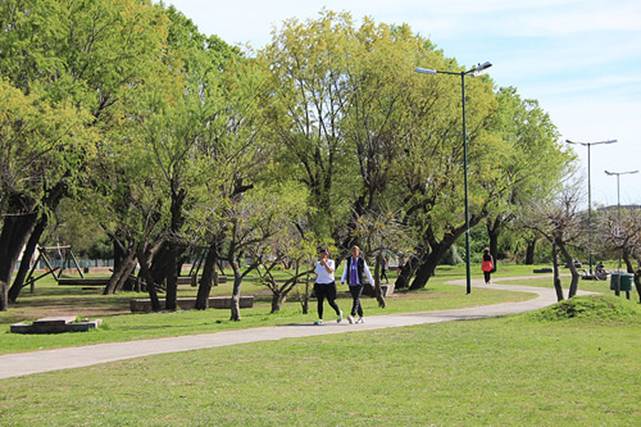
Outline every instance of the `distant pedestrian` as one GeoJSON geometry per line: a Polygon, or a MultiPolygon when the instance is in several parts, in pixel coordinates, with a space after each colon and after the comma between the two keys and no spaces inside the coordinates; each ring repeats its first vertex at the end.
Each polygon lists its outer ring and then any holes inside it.
{"type": "Polygon", "coordinates": [[[365,259],[361,256],[361,252],[359,246],[353,246],[351,250],[351,256],[347,258],[345,268],[342,275],[341,284],[346,282],[353,300],[352,309],[347,321],[354,323],[354,316],[358,315],[357,323],[364,323],[363,315],[363,311],[360,299],[362,294],[365,283],[365,279],[369,280],[369,285],[373,287],[374,283],[371,273],[365,259]]]}
{"type": "Polygon", "coordinates": [[[490,248],[485,248],[483,252],[482,262],[481,266],[484,276],[484,281],[487,286],[491,283],[491,274],[494,269],[494,260],[490,252],[490,248]]]}
{"type": "Polygon", "coordinates": [[[323,310],[324,300],[327,299],[328,303],[335,310],[337,317],[337,323],[341,322],[343,317],[342,313],[335,301],[337,293],[334,273],[335,271],[335,262],[330,257],[329,251],[324,249],[319,252],[319,261],[316,262],[315,267],[316,280],[314,286],[314,292],[317,299],[317,306],[318,320],[314,323],[317,325],[323,325],[323,310]]]}
{"type": "Polygon", "coordinates": [[[388,260],[387,256],[383,256],[381,260],[381,279],[384,279],[386,284],[389,284],[389,280],[387,275],[388,265],[388,260]]]}

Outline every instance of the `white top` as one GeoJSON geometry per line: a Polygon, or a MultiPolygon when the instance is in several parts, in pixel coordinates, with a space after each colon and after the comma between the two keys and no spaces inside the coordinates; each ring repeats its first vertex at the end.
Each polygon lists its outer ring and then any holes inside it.
{"type": "MultiPolygon", "coordinates": [[[[363,257],[364,274],[369,282],[370,286],[375,287],[375,282],[372,276],[371,272],[365,259],[363,257]]],[[[345,268],[342,275],[341,280],[341,285],[347,281],[347,275],[349,272],[347,267],[347,263],[350,259],[346,259],[345,264],[345,268]]],[[[354,260],[352,256],[351,265],[355,268],[357,268],[357,260],[354,260]]],[[[362,285],[359,283],[350,283],[350,286],[362,285]]],[[[357,279],[358,281],[358,274],[357,279]]]]}
{"type": "Polygon", "coordinates": [[[327,259],[327,265],[332,271],[331,273],[327,272],[326,268],[318,261],[316,262],[314,271],[317,276],[315,282],[322,284],[334,283],[335,281],[334,270],[335,272],[335,262],[331,259],[327,259]]]}

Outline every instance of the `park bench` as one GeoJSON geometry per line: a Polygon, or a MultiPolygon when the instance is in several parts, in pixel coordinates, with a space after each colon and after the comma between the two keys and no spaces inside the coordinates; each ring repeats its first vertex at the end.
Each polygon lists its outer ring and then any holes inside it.
{"type": "MultiPolygon", "coordinates": [[[[151,302],[149,299],[132,299],[130,302],[130,310],[134,313],[147,313],[152,311],[151,302]]],[[[209,308],[220,309],[231,309],[231,297],[209,297],[209,308]]],[[[196,298],[177,298],[177,307],[183,310],[190,310],[195,308],[196,298]]],[[[240,308],[249,308],[253,307],[254,300],[254,296],[240,296],[240,308]]],[[[161,300],[161,307],[165,305],[164,300],[161,300]]]]}
{"type": "Polygon", "coordinates": [[[94,286],[99,287],[106,286],[109,281],[110,277],[85,277],[83,278],[58,278],[58,285],[65,286],[94,286]]]}
{"type": "MultiPolygon", "coordinates": [[[[110,279],[110,277],[91,277],[77,278],[79,277],[69,278],[58,278],[58,284],[62,286],[93,286],[97,287],[106,286],[110,279]]],[[[199,277],[193,276],[178,276],[177,285],[189,285],[196,286],[199,277]]],[[[226,276],[218,276],[218,283],[223,283],[227,280],[226,276]]],[[[135,276],[130,276],[135,280],[135,276]]]]}

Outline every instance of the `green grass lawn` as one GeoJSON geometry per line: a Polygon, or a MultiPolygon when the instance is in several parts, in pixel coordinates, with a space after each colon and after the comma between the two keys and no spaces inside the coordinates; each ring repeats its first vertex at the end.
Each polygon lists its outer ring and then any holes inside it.
{"type": "MultiPolygon", "coordinates": [[[[147,298],[147,293],[122,292],[116,295],[105,296],[101,294],[102,287],[86,289],[72,286],[58,286],[50,277],[38,282],[34,295],[25,289],[17,304],[11,306],[8,312],[0,312],[0,354],[79,345],[201,333],[215,332],[232,328],[243,328],[313,321],[316,317],[315,301],[310,301],[310,313],[303,316],[299,303],[291,299],[278,314],[270,314],[269,291],[256,282],[255,276],[250,276],[243,285],[242,294],[247,295],[257,295],[257,300],[253,308],[241,310],[242,322],[229,322],[229,310],[181,311],[171,313],[129,314],[129,302],[130,298],[147,298]],[[70,313],[89,318],[101,317],[105,323],[100,330],[78,334],[40,335],[18,335],[8,333],[10,323],[53,315],[70,313]]],[[[365,316],[392,313],[438,310],[513,301],[521,301],[534,296],[530,294],[478,288],[470,295],[465,295],[462,288],[446,285],[447,281],[464,277],[465,266],[439,266],[436,276],[430,280],[426,289],[409,293],[397,293],[387,301],[388,307],[380,310],[373,299],[364,299],[365,316]]],[[[506,265],[501,268],[502,276],[529,275],[533,266],[506,265]]],[[[211,290],[213,296],[228,296],[232,292],[229,281],[211,290]]],[[[179,286],[179,297],[195,296],[196,289],[189,286],[179,286]]],[[[350,298],[339,298],[338,303],[345,313],[349,310],[351,302],[350,298]]],[[[480,267],[474,266],[474,277],[480,277],[480,267]]],[[[333,319],[330,309],[326,306],[327,319],[333,319]]],[[[339,291],[345,291],[347,287],[339,286],[339,291]]],[[[395,279],[392,271],[390,279],[395,279]]]]}
{"type": "MultiPolygon", "coordinates": [[[[610,289],[610,279],[605,281],[585,280],[580,280],[579,285],[579,290],[587,291],[606,294],[614,294],[610,289]]],[[[496,277],[495,282],[498,284],[513,284],[517,283],[531,286],[553,288],[552,275],[546,275],[546,277],[542,277],[538,279],[530,279],[520,282],[516,281],[501,281],[501,277],[496,277]]],[[[571,277],[565,271],[561,278],[564,294],[567,298],[571,277]]],[[[639,297],[633,283],[631,294],[631,299],[638,301],[639,297]]],[[[626,295],[623,291],[621,295],[626,295]]]]}
{"type": "MultiPolygon", "coordinates": [[[[0,332],[0,354],[79,345],[201,333],[211,333],[233,328],[243,328],[303,322],[311,322],[316,319],[316,301],[310,301],[310,314],[302,315],[300,304],[294,301],[283,304],[283,309],[278,314],[269,314],[271,306],[269,302],[257,302],[253,308],[241,310],[242,318],[241,322],[229,322],[229,310],[181,311],[170,313],[126,314],[103,316],[104,325],[98,330],[85,333],[74,333],[50,335],[22,335],[8,333],[9,324],[2,325],[4,331],[0,332]]],[[[470,295],[465,295],[462,288],[447,285],[436,281],[425,290],[409,293],[400,293],[387,299],[387,307],[383,309],[378,308],[375,300],[370,298],[363,300],[365,316],[405,312],[428,311],[513,301],[521,301],[533,297],[533,294],[511,292],[488,289],[478,289],[470,295]]],[[[83,305],[79,305],[77,311],[79,315],[90,315],[94,303],[83,299],[83,305]]],[[[346,314],[351,306],[351,300],[347,298],[340,298],[337,303],[346,314]]],[[[326,320],[333,320],[334,315],[326,305],[326,320]]],[[[96,297],[97,302],[104,302],[104,299],[96,297]]]]}
{"type": "Polygon", "coordinates": [[[36,375],[2,381],[0,397],[0,425],[275,425],[377,425],[402,426],[431,425],[631,425],[638,425],[641,418],[641,332],[641,311],[637,305],[619,300],[625,309],[615,311],[561,320],[541,320],[544,316],[532,313],[506,318],[458,322],[262,343],[157,356],[85,368],[36,375]]]}

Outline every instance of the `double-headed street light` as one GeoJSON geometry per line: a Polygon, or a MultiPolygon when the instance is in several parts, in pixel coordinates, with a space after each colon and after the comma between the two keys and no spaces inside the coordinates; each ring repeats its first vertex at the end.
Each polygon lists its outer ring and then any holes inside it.
{"type": "Polygon", "coordinates": [[[465,77],[468,75],[474,75],[483,71],[491,67],[493,65],[487,61],[466,71],[457,72],[449,71],[443,71],[419,67],[416,67],[415,72],[432,75],[441,74],[460,76],[461,80],[462,123],[462,130],[464,153],[464,204],[465,226],[466,265],[466,293],[471,294],[471,278],[470,243],[469,209],[468,196],[468,145],[466,129],[465,98],[465,77]]]}
{"type": "Polygon", "coordinates": [[[592,264],[593,266],[592,251],[592,215],[591,192],[591,147],[595,145],[602,145],[616,143],[616,139],[611,140],[590,142],[581,142],[569,140],[565,140],[567,144],[580,145],[587,147],[588,177],[588,253],[589,271],[589,275],[593,276],[592,264]]]}
{"type": "MultiPolygon", "coordinates": [[[[614,172],[605,170],[605,173],[610,176],[616,176],[617,180],[617,226],[618,230],[617,234],[620,233],[621,223],[621,215],[620,208],[621,210],[620,199],[620,179],[621,175],[630,175],[635,174],[639,172],[638,170],[627,171],[621,172],[614,172]]],[[[618,271],[619,273],[615,291],[617,297],[620,293],[621,270],[622,258],[622,248],[620,254],[619,252],[618,271]]],[[[629,293],[627,293],[628,298],[629,300],[629,293]]]]}

